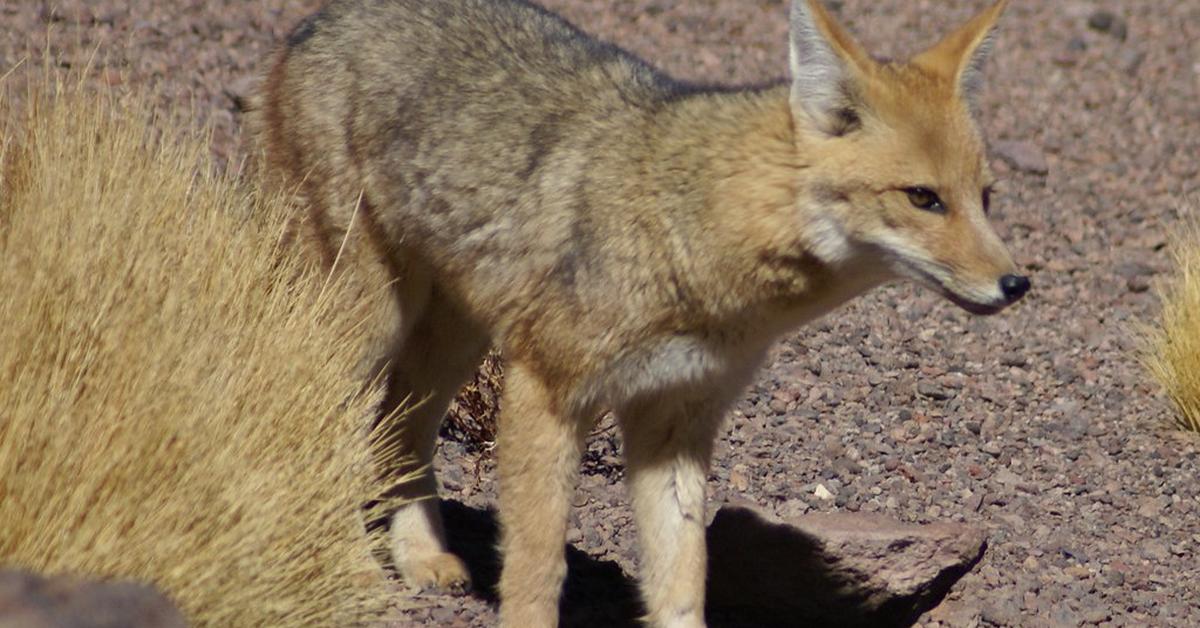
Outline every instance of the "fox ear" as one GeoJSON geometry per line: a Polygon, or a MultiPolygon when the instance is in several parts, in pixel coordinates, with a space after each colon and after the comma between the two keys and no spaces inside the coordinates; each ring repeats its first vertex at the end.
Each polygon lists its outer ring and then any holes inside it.
{"type": "Polygon", "coordinates": [[[819,0],[793,0],[790,18],[790,67],[792,80],[791,103],[794,115],[805,115],[821,131],[830,135],[843,135],[856,127],[859,121],[854,90],[859,75],[871,61],[869,56],[846,30],[838,24],[819,0]]]}
{"type": "Polygon", "coordinates": [[[997,2],[933,46],[912,59],[912,63],[929,69],[954,81],[959,95],[973,106],[983,83],[983,69],[993,45],[996,23],[1006,6],[1009,0],[998,0],[997,2]]]}

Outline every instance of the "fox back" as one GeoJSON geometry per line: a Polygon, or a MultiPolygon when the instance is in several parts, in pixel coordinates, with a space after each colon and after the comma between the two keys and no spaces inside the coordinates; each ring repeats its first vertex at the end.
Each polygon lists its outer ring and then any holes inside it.
{"type": "Polygon", "coordinates": [[[268,78],[262,121],[268,154],[277,170],[289,173],[319,209],[313,227],[327,231],[318,239],[335,247],[356,211],[372,213],[367,219],[387,249],[408,249],[437,268],[440,280],[485,311],[503,310],[547,284],[584,300],[590,285],[610,271],[596,256],[620,256],[607,247],[645,205],[639,197],[650,191],[629,168],[650,160],[655,113],[690,90],[615,47],[596,42],[556,16],[525,2],[395,0],[387,2],[334,2],[301,24],[289,37],[268,78]],[[370,207],[358,203],[361,193],[370,207]]]}

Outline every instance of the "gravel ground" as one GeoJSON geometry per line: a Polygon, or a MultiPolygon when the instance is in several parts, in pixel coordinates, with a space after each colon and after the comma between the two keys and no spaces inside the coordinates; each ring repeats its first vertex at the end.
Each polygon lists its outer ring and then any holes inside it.
{"type": "MultiPolygon", "coordinates": [[[[1170,410],[1136,363],[1133,325],[1156,311],[1151,285],[1169,265],[1164,245],[1188,197],[1200,193],[1200,5],[1194,0],[1013,2],[989,70],[982,116],[1002,182],[993,220],[1036,286],[1024,304],[999,317],[975,320],[927,291],[902,286],[880,290],[782,342],[722,434],[711,482],[711,505],[748,500],[784,515],[839,509],[880,512],[905,521],[955,520],[976,523],[990,532],[991,546],[983,562],[957,586],[947,602],[921,619],[924,626],[1200,626],[1200,493],[1198,439],[1161,427],[1170,410]]],[[[222,162],[239,159],[239,125],[224,89],[243,90],[271,43],[317,3],[311,0],[129,2],[58,0],[54,12],[31,0],[0,5],[0,76],[20,59],[29,59],[8,81],[37,70],[47,49],[64,65],[83,66],[95,50],[100,84],[152,84],[162,103],[191,105],[197,119],[214,125],[214,152],[222,162]]],[[[730,82],[773,78],[785,73],[786,3],[781,0],[546,0],[587,30],[614,40],[683,77],[730,82]]],[[[621,625],[634,613],[627,574],[636,572],[631,516],[622,487],[617,435],[602,428],[591,442],[576,502],[566,614],[573,625],[621,625]]],[[[912,52],[986,4],[979,0],[844,0],[839,12],[872,50],[892,57],[912,52]]],[[[495,489],[491,463],[451,440],[439,452],[446,493],[466,506],[452,505],[449,517],[482,582],[495,576],[487,551],[495,489]]],[[[421,596],[396,625],[481,626],[495,624],[494,606],[485,599],[421,596]]]]}

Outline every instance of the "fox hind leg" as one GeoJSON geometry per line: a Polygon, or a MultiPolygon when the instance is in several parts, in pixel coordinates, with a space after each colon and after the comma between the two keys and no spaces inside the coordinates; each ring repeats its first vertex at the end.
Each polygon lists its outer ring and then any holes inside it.
{"type": "Polygon", "coordinates": [[[489,343],[487,338],[433,288],[425,304],[418,303],[421,295],[409,295],[410,304],[402,302],[402,313],[405,306],[423,305],[412,324],[406,326],[392,353],[385,400],[380,412],[386,413],[407,402],[410,407],[405,417],[390,428],[396,433],[383,435],[391,450],[386,453],[391,459],[378,461],[394,478],[413,477],[390,489],[387,496],[404,502],[390,517],[390,538],[393,560],[404,581],[412,588],[457,593],[465,592],[470,586],[469,574],[461,559],[448,552],[437,496],[437,485],[432,466],[438,432],[450,402],[479,363],[489,343]]]}
{"type": "Polygon", "coordinates": [[[500,600],[500,627],[505,628],[545,628],[558,625],[560,591],[566,574],[565,546],[571,494],[575,487],[582,447],[589,424],[572,416],[565,416],[545,383],[518,360],[509,355],[497,440],[503,563],[499,586],[500,600]]]}

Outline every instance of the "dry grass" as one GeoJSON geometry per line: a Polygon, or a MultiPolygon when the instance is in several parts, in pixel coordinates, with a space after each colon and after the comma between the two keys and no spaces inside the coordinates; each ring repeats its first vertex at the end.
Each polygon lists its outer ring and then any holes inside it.
{"type": "Polygon", "coordinates": [[[1193,212],[1185,222],[1185,226],[1171,244],[1176,271],[1159,289],[1162,306],[1161,318],[1155,325],[1147,327],[1144,333],[1146,341],[1143,353],[1143,360],[1150,373],[1163,387],[1178,410],[1174,420],[1180,428],[1200,433],[1200,218],[1193,212]]]}
{"type": "Polygon", "coordinates": [[[212,173],[203,136],[174,137],[133,97],[115,98],[60,84],[17,109],[0,101],[0,348],[0,563],[53,573],[63,572],[145,580],[167,592],[195,624],[207,626],[345,626],[369,623],[385,610],[391,594],[362,529],[359,506],[379,490],[369,478],[364,418],[372,403],[355,377],[363,346],[377,331],[375,320],[349,286],[326,282],[276,250],[282,204],[212,173]]]}
{"type": "Polygon", "coordinates": [[[493,453],[496,436],[499,402],[503,386],[503,361],[501,356],[496,350],[488,353],[471,381],[467,383],[450,406],[447,418],[447,428],[452,435],[472,450],[488,455],[493,453]]]}

